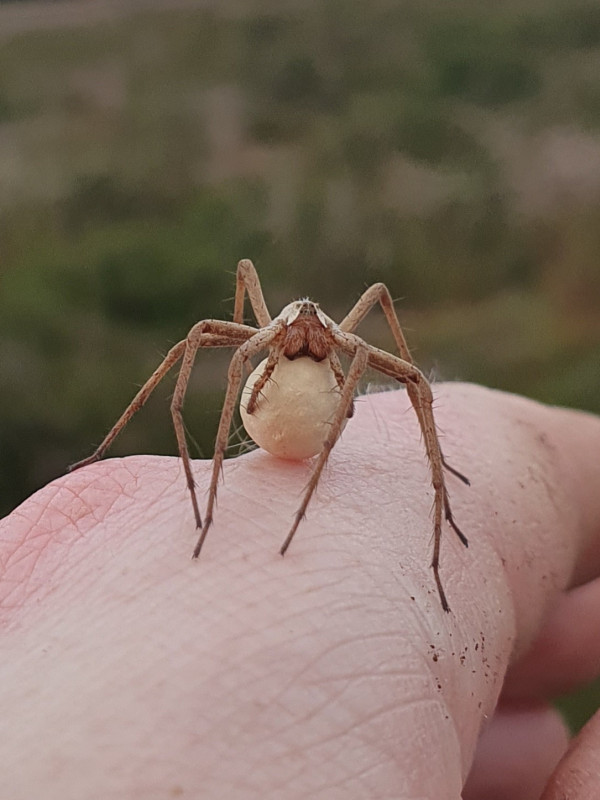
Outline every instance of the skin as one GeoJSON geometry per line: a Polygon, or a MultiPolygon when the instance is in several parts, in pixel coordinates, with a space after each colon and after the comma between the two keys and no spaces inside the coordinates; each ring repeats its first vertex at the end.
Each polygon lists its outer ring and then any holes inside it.
{"type": "MultiPolygon", "coordinates": [[[[545,407],[525,399],[468,385],[436,385],[436,417],[448,461],[471,477],[471,488],[448,476],[453,511],[470,544],[467,550],[445,525],[440,570],[452,612],[443,613],[429,566],[432,546],[432,490],[417,423],[404,391],[362,397],[332,456],[304,520],[285,559],[277,554],[309,476],[310,463],[281,462],[260,450],[226,463],[215,522],[198,562],[189,559],[197,535],[180,460],[145,456],[103,461],[65,476],[39,491],[0,523],[3,654],[0,667],[0,763],[4,793],[12,799],[200,797],[223,800],[266,798],[339,800],[457,799],[470,772],[463,798],[493,800],[573,800],[597,797],[600,785],[600,719],[593,720],[567,750],[566,728],[548,705],[549,697],[594,677],[600,669],[600,420],[590,415],[545,407]]],[[[210,462],[194,462],[200,497],[209,482],[210,462]]]]}

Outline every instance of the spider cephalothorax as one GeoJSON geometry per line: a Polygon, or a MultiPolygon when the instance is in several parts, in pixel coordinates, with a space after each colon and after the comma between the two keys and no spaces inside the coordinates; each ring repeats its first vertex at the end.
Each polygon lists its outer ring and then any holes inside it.
{"type": "MultiPolygon", "coordinates": [[[[432,567],[442,606],[448,612],[449,607],[439,574],[439,562],[442,522],[444,516],[466,547],[468,541],[453,520],[443,470],[447,469],[466,483],[467,479],[447,464],[442,453],[433,416],[431,389],[423,374],[415,367],[395,312],[390,292],[381,282],[367,289],[348,315],[338,324],[324,314],[317,304],[307,299],[290,302],[274,320],[269,314],[255,269],[249,260],[241,260],[238,265],[233,321],[205,320],[196,324],[185,339],[175,345],[136,396],[96,450],[90,457],[73,465],[72,470],[100,459],[117,435],[140,408],[163,377],[178,361],[182,362],[171,405],[172,416],[197,526],[201,532],[192,556],[198,556],[212,521],[218,483],[236,402],[241,386],[245,366],[253,357],[266,352],[267,356],[243,394],[242,411],[249,419],[258,413],[261,394],[277,370],[287,364],[311,362],[325,367],[332,391],[319,391],[320,399],[326,398],[328,404],[327,419],[320,419],[321,428],[306,430],[317,441],[314,448],[301,441],[285,442],[286,432],[284,426],[268,441],[281,443],[288,458],[317,455],[312,475],[293,524],[279,552],[285,553],[304,515],[329,455],[353,409],[354,392],[366,368],[370,367],[404,384],[418,419],[430,465],[434,492],[434,546],[432,567]],[[206,513],[203,521],[200,514],[182,417],[183,401],[197,351],[203,347],[235,347],[229,368],[227,389],[216,439],[206,513]],[[376,303],[381,304],[400,355],[395,356],[365,342],[352,332],[376,303]],[[244,301],[247,293],[259,328],[243,324],[244,301]],[[351,359],[348,372],[344,375],[337,353],[342,353],[351,359]]],[[[307,393],[305,405],[315,399],[307,393]]],[[[308,425],[312,425],[312,415],[307,413],[308,425]]]]}

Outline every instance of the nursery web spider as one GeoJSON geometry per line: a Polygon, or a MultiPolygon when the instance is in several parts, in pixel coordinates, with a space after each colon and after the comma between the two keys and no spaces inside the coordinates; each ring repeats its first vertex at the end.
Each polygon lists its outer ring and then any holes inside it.
{"type": "Polygon", "coordinates": [[[468,479],[446,463],[441,449],[432,412],[432,393],[429,383],[414,364],[396,314],[390,293],[384,284],[378,283],[368,288],[339,325],[324,314],[317,304],[307,299],[291,302],[273,320],[269,314],[256,271],[251,261],[243,260],[238,263],[233,321],[204,320],[193,326],[185,339],[173,346],[160,365],[140,390],[93,454],[72,466],[72,470],[92,463],[101,458],[119,433],[146,401],[159,382],[178,361],[182,361],[171,404],[173,422],[193,508],[197,528],[201,531],[192,556],[197,558],[212,522],[217,489],[236,401],[240,389],[245,365],[253,357],[264,351],[269,354],[262,371],[249,391],[244,411],[251,416],[261,405],[263,392],[279,364],[285,360],[307,359],[328,365],[336,385],[334,405],[310,480],[290,530],[280,550],[284,555],[303,517],[330,453],[338,438],[347,418],[352,415],[354,393],[360,378],[368,367],[405,384],[420,426],[429,462],[434,492],[434,545],[431,565],[443,610],[450,611],[439,573],[439,565],[442,519],[446,519],[464,545],[468,546],[467,539],[454,521],[444,478],[444,468],[469,485],[468,479]],[[205,347],[235,347],[229,368],[227,389],[216,439],[206,513],[202,523],[182,417],[184,397],[197,351],[205,347]],[[401,357],[393,355],[367,343],[352,332],[377,303],[381,305],[401,357]],[[243,324],[243,310],[247,293],[259,327],[243,324]],[[338,351],[351,358],[348,372],[344,376],[338,356],[338,351]]]}

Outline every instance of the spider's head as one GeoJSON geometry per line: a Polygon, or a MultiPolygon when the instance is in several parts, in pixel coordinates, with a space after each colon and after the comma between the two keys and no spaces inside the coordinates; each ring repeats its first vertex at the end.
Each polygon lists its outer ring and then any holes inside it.
{"type": "Polygon", "coordinates": [[[280,313],[278,318],[284,321],[286,325],[290,326],[298,320],[312,320],[316,324],[324,328],[330,327],[330,320],[321,310],[319,304],[312,301],[307,298],[303,298],[287,305],[280,313]]]}

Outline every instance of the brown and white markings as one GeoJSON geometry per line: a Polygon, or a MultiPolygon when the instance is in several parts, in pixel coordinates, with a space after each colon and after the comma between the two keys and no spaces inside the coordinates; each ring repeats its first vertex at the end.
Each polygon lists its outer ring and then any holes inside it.
{"type": "MultiPolygon", "coordinates": [[[[166,373],[178,362],[182,362],[171,405],[172,417],[199,535],[192,557],[198,557],[212,521],[218,483],[245,364],[253,357],[266,351],[268,357],[245,391],[241,410],[248,421],[260,409],[264,391],[277,369],[283,375],[292,373],[292,364],[319,364],[324,366],[336,391],[325,393],[333,400],[330,419],[321,420],[324,439],[307,448],[318,452],[303,452],[302,445],[290,444],[286,456],[301,458],[316,454],[316,462],[301,504],[280,551],[283,556],[289,546],[304,515],[329,455],[352,411],[354,394],[360,378],[368,367],[405,384],[420,425],[429,462],[434,492],[434,545],[431,565],[443,609],[450,611],[439,573],[440,546],[443,516],[466,547],[469,543],[453,519],[444,477],[444,467],[468,485],[468,479],[447,464],[441,450],[432,409],[432,393],[429,383],[413,363],[388,290],[384,284],[378,283],[368,288],[339,325],[322,312],[318,304],[306,299],[290,303],[273,320],[269,314],[256,271],[251,261],[243,260],[238,263],[233,321],[204,320],[193,326],[186,338],[175,345],[138,393],[93,454],[72,466],[72,470],[88,465],[101,458],[119,433],[145,402],[166,373]],[[205,347],[235,347],[229,367],[227,388],[216,439],[206,513],[201,517],[184,429],[182,410],[186,390],[197,351],[205,347]],[[401,357],[393,355],[367,343],[352,332],[377,303],[381,305],[401,357]],[[247,293],[259,327],[243,325],[243,310],[247,293]],[[337,353],[350,357],[349,371],[344,375],[337,353]]],[[[261,444],[270,450],[268,435],[261,444]]],[[[285,439],[285,430],[279,435],[285,439]]]]}

